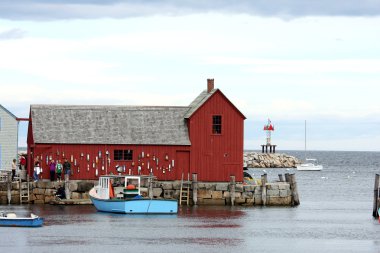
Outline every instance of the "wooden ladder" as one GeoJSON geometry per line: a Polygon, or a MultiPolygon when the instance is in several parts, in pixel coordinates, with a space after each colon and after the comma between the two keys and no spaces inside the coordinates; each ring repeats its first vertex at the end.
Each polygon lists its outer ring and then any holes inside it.
{"type": "Polygon", "coordinates": [[[19,183],[20,199],[20,203],[29,203],[29,198],[30,196],[29,191],[30,193],[29,179],[29,175],[27,175],[27,180],[26,184],[22,182],[21,178],[19,179],[19,183]]]}
{"type": "Polygon", "coordinates": [[[181,205],[183,204],[181,203],[186,201],[186,204],[189,205],[190,191],[191,184],[189,178],[189,172],[188,175],[187,181],[184,181],[184,173],[182,173],[181,185],[180,192],[179,205],[181,205]]]}

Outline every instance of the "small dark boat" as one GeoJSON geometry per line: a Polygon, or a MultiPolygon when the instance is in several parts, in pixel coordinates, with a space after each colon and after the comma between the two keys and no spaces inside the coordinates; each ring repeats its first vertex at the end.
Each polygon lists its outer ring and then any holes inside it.
{"type": "Polygon", "coordinates": [[[39,227],[43,225],[43,223],[44,219],[34,214],[31,214],[30,217],[19,217],[14,213],[6,213],[0,212],[0,226],[17,227],[39,227]]]}

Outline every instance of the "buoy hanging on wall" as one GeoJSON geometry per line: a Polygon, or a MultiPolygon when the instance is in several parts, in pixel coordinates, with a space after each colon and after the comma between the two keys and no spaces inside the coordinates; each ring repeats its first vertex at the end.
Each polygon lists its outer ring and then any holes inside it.
{"type": "Polygon", "coordinates": [[[98,176],[98,169],[95,170],[95,175],[98,176]]]}
{"type": "Polygon", "coordinates": [[[102,170],[104,171],[104,166],[102,166],[102,170]]]}
{"type": "Polygon", "coordinates": [[[74,166],[77,166],[77,160],[75,158],[74,162],[74,166]]]}
{"type": "Polygon", "coordinates": [[[98,156],[100,160],[102,156],[102,152],[100,151],[99,150],[98,155],[98,156]]]}
{"type": "Polygon", "coordinates": [[[89,171],[89,164],[87,164],[87,171],[89,171]]]}
{"type": "Polygon", "coordinates": [[[174,164],[175,164],[174,160],[172,160],[172,166],[174,169],[174,164]]]}
{"type": "Polygon", "coordinates": [[[138,166],[138,173],[140,176],[141,170],[141,166],[138,166]]]}
{"type": "Polygon", "coordinates": [[[96,160],[96,164],[98,164],[98,157],[96,155],[96,159],[94,160],[96,160]]]}
{"type": "Polygon", "coordinates": [[[70,158],[71,162],[72,164],[74,162],[73,157],[73,155],[71,155],[71,160],[70,158]]]}
{"type": "Polygon", "coordinates": [[[91,155],[87,154],[87,161],[90,161],[90,156],[91,155]]]}

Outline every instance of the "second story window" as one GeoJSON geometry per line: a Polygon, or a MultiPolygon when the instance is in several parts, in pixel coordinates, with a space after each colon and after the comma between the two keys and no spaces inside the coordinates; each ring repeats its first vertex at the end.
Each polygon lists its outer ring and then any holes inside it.
{"type": "Polygon", "coordinates": [[[212,118],[212,133],[215,134],[221,134],[222,132],[222,117],[219,115],[213,115],[212,118]]]}

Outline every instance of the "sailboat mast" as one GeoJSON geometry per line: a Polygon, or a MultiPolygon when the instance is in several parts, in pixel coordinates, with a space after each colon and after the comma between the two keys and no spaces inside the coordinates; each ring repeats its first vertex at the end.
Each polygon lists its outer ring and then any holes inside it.
{"type": "Polygon", "coordinates": [[[306,136],[306,119],[305,121],[305,153],[304,151],[305,159],[306,162],[306,148],[307,150],[306,141],[307,141],[306,138],[307,134],[306,136]]]}

